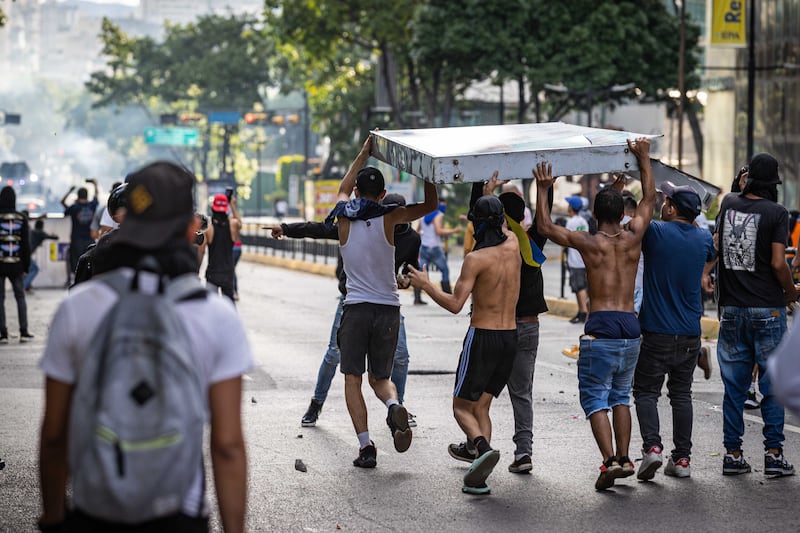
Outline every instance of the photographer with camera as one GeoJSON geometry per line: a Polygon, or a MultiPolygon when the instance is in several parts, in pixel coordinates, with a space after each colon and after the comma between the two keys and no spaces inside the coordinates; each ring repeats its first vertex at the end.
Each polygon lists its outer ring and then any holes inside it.
{"type": "Polygon", "coordinates": [[[98,187],[96,179],[87,179],[86,182],[92,184],[94,188],[94,197],[90,202],[87,188],[82,187],[77,190],[77,201],[68,207],[66,200],[75,189],[73,185],[60,201],[64,208],[64,215],[71,218],[72,224],[69,252],[70,268],[67,281],[68,286],[77,267],[79,258],[94,241],[91,235],[91,224],[98,205],[98,187]]]}
{"type": "Polygon", "coordinates": [[[235,265],[233,253],[233,243],[240,239],[241,222],[236,207],[236,201],[233,195],[233,188],[228,188],[225,194],[215,194],[211,207],[212,211],[211,223],[205,234],[208,250],[208,263],[206,271],[206,278],[207,282],[219,288],[224,295],[234,301],[234,271],[235,265]],[[230,208],[231,216],[227,215],[230,208]]]}

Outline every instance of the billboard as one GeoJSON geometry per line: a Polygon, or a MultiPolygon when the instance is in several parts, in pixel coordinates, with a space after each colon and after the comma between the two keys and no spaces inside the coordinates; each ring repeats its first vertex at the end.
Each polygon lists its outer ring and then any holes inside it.
{"type": "Polygon", "coordinates": [[[747,0],[712,0],[711,5],[711,20],[710,45],[714,46],[743,47],[747,47],[746,20],[746,14],[747,0]]]}

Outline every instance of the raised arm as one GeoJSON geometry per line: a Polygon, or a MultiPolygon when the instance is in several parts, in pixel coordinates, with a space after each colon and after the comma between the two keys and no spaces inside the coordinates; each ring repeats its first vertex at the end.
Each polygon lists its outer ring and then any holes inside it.
{"type": "Polygon", "coordinates": [[[477,273],[475,266],[475,258],[473,254],[468,254],[465,258],[458,278],[453,288],[453,294],[446,293],[430,281],[426,267],[421,271],[409,266],[409,277],[412,285],[416,288],[422,289],[440,306],[451,313],[456,314],[460,312],[470,295],[474,285],[477,273]]]}
{"type": "Polygon", "coordinates": [[[580,250],[587,243],[588,232],[580,231],[571,231],[552,222],[550,208],[553,200],[548,200],[554,181],[552,174],[552,165],[541,161],[532,171],[537,183],[537,206],[535,218],[536,227],[539,234],[562,246],[572,247],[580,250]]]}
{"type": "Polygon", "coordinates": [[[75,190],[75,186],[71,186],[64,196],[62,198],[60,202],[65,209],[68,209],[69,206],[65,203],[70,194],[75,190]]]}
{"type": "Polygon", "coordinates": [[[656,199],[655,182],[649,155],[650,153],[650,140],[642,136],[634,141],[627,141],[629,147],[636,157],[638,162],[643,196],[637,207],[636,215],[628,224],[629,229],[639,237],[643,237],[649,225],[652,218],[656,199]]]}
{"type": "Polygon", "coordinates": [[[395,224],[408,223],[422,217],[438,208],[438,194],[434,184],[426,181],[424,184],[424,199],[422,203],[411,204],[404,207],[398,207],[386,215],[395,224]]]}
{"type": "Polygon", "coordinates": [[[352,163],[343,179],[342,179],[338,193],[338,201],[348,201],[355,187],[356,179],[358,173],[366,164],[371,154],[372,142],[372,135],[370,134],[364,142],[360,151],[352,163]]]}

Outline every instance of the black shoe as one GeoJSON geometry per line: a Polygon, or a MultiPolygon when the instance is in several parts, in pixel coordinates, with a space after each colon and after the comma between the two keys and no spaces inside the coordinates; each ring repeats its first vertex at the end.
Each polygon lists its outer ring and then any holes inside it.
{"type": "Polygon", "coordinates": [[[747,398],[744,404],[744,409],[752,410],[753,409],[757,409],[760,407],[760,403],[757,398],[756,393],[753,389],[747,393],[747,398]]]}
{"type": "Polygon", "coordinates": [[[8,342],[8,335],[7,331],[4,331],[0,332],[0,343],[5,344],[9,343],[8,342]]]}
{"type": "Polygon", "coordinates": [[[389,408],[387,418],[387,423],[392,434],[396,451],[403,453],[410,447],[412,439],[412,432],[409,426],[407,409],[399,404],[394,404],[389,408]]]}
{"type": "Polygon", "coordinates": [[[377,464],[376,458],[377,452],[374,442],[370,441],[370,444],[359,450],[359,456],[353,460],[353,465],[360,468],[375,468],[377,464]]]}
{"type": "Polygon", "coordinates": [[[586,322],[587,314],[583,312],[580,312],[575,315],[569,322],[573,324],[581,323],[585,323],[586,322]]]}
{"type": "Polygon", "coordinates": [[[0,459],[0,470],[3,470],[5,466],[5,463],[3,459],[0,459]]]}
{"type": "Polygon", "coordinates": [[[441,284],[442,291],[448,294],[452,294],[452,290],[449,282],[446,282],[442,281],[441,284]]]}
{"type": "Polygon", "coordinates": [[[312,399],[310,404],[306,412],[303,416],[301,420],[301,427],[314,427],[321,411],[322,410],[323,402],[312,399]]]}
{"type": "Polygon", "coordinates": [[[29,340],[34,338],[35,337],[26,330],[24,330],[20,332],[20,342],[26,342],[29,340]]]}
{"type": "Polygon", "coordinates": [[[529,473],[532,469],[532,461],[530,455],[524,455],[519,459],[517,459],[508,466],[508,470],[512,473],[529,473]]]}
{"type": "Polygon", "coordinates": [[[448,452],[450,456],[457,460],[472,463],[477,457],[477,451],[469,449],[466,442],[462,442],[458,444],[448,444],[448,452]]]}

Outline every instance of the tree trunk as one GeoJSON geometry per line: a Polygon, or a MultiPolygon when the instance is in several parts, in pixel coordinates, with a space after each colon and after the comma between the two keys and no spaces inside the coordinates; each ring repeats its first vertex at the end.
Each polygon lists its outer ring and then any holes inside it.
{"type": "Polygon", "coordinates": [[[687,106],[686,113],[689,124],[692,132],[698,159],[698,165],[702,174],[703,160],[704,138],[695,107],[692,105],[687,106]]]}
{"type": "Polygon", "coordinates": [[[525,94],[525,76],[521,74],[520,75],[517,80],[518,84],[518,104],[517,123],[522,124],[526,122],[527,109],[529,104],[527,101],[525,94]]]}
{"type": "Polygon", "coordinates": [[[401,129],[405,128],[405,123],[400,103],[397,98],[393,84],[390,69],[390,54],[384,42],[380,46],[381,55],[380,53],[379,65],[381,70],[381,78],[384,83],[389,104],[392,110],[392,114],[395,124],[401,129]]]}

